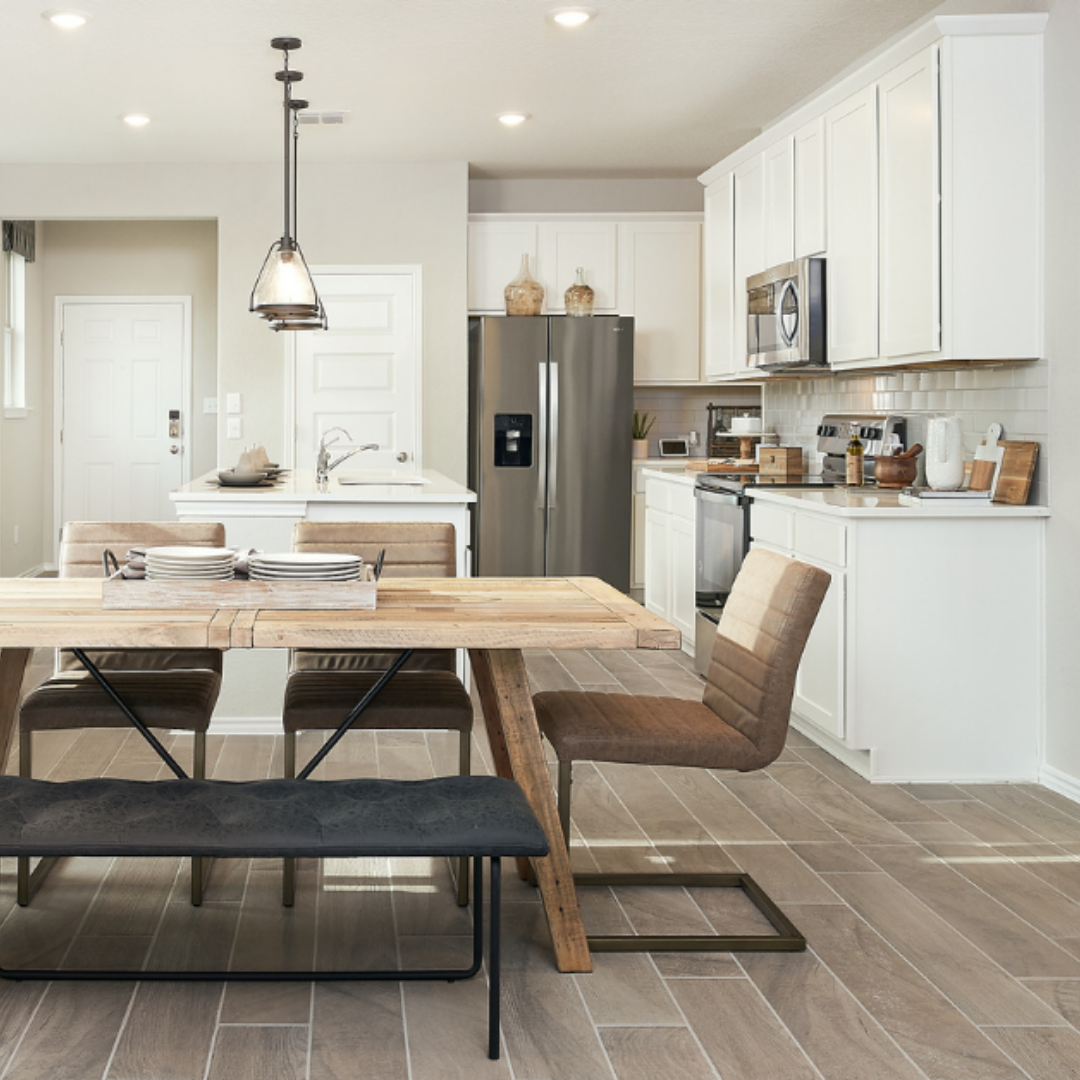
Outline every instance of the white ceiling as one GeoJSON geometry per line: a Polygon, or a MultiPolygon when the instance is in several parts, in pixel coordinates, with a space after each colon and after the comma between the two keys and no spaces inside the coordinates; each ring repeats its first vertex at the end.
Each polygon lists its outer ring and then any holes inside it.
{"type": "Polygon", "coordinates": [[[864,54],[935,7],[939,0],[587,0],[600,16],[576,31],[558,27],[546,15],[569,0],[136,0],[74,0],[93,19],[79,31],[60,31],[40,16],[59,0],[0,0],[5,45],[6,107],[0,119],[0,163],[252,161],[279,160],[281,140],[280,55],[268,46],[271,36],[295,35],[305,42],[292,63],[307,75],[296,92],[318,110],[350,110],[344,127],[304,127],[300,161],[468,161],[476,178],[693,177],[756,134],[761,127],[864,54]],[[526,111],[533,117],[518,129],[505,129],[494,117],[508,110],[526,111]],[[154,118],[150,127],[131,131],[118,117],[140,111],[154,118]]]}

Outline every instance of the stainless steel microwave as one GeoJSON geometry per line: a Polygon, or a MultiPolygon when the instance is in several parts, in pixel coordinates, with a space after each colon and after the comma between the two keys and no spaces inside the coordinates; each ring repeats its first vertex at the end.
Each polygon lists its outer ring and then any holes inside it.
{"type": "Polygon", "coordinates": [[[747,278],[747,333],[748,365],[765,370],[776,370],[827,365],[826,348],[825,260],[821,258],[801,258],[747,278]]]}

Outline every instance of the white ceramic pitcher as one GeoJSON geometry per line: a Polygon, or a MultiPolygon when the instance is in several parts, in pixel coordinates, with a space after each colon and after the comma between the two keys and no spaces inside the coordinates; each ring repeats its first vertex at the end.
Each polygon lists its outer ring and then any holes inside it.
{"type": "Polygon", "coordinates": [[[964,458],[961,419],[955,416],[933,418],[928,421],[927,448],[925,459],[925,472],[928,485],[934,490],[955,490],[961,487],[964,477],[964,458]]]}

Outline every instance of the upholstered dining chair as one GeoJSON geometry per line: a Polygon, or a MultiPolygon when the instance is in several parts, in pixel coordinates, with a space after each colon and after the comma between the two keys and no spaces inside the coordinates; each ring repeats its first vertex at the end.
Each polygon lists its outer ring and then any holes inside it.
{"type": "MultiPolygon", "coordinates": [[[[394,650],[295,650],[292,655],[283,711],[286,778],[296,776],[297,734],[305,730],[334,731],[398,656],[394,650]]],[[[466,776],[471,770],[470,743],[474,715],[469,694],[456,674],[455,652],[451,649],[418,650],[353,725],[353,730],[439,730],[459,733],[459,773],[466,776]]],[[[298,522],[294,527],[293,548],[296,552],[351,553],[373,563],[385,549],[382,577],[456,577],[455,530],[453,524],[437,522],[298,522]]],[[[288,859],[284,863],[283,902],[288,907],[294,903],[296,860],[288,859]]],[[[462,907],[468,903],[468,860],[462,858],[457,869],[457,898],[462,907]]]]}
{"type": "MultiPolygon", "coordinates": [[[[558,806],[564,837],[570,844],[570,796],[573,761],[587,761],[727,769],[744,772],[764,768],[777,758],[785,743],[797,669],[807,639],[831,579],[824,570],[756,548],[745,559],[723,611],[715,637],[702,701],[591,692],[543,691],[532,698],[540,728],[554,748],[558,761],[558,806]]],[[[596,951],[731,950],[801,950],[806,940],[748,874],[637,873],[633,874],[574,874],[576,885],[716,886],[741,888],[778,934],[686,936],[588,936],[590,948],[596,951]]]]}
{"type": "MultiPolygon", "coordinates": [[[[221,687],[222,651],[208,648],[180,649],[85,650],[92,663],[107,675],[110,683],[135,714],[149,728],[186,731],[194,734],[192,774],[196,779],[205,777],[206,734],[221,687]]],[[[19,775],[32,776],[32,739],[34,732],[91,728],[129,728],[129,720],[70,651],[58,649],[55,674],[26,696],[19,711],[19,775]]],[[[225,526],[215,523],[139,522],[69,522],[62,529],[59,554],[59,577],[68,578],[103,576],[103,552],[110,549],[120,561],[131,547],[178,546],[224,546],[225,526]]],[[[17,869],[17,903],[27,905],[32,892],[52,863],[43,859],[31,880],[29,858],[19,857],[17,869]]],[[[191,877],[191,902],[201,905],[206,861],[192,858],[191,877]]]]}

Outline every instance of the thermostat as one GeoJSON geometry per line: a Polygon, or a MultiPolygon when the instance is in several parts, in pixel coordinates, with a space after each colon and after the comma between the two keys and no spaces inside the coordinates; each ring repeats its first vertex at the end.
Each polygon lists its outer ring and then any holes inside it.
{"type": "Polygon", "coordinates": [[[689,449],[688,440],[684,437],[679,438],[661,438],[659,441],[659,453],[660,457],[689,457],[689,449]]]}

